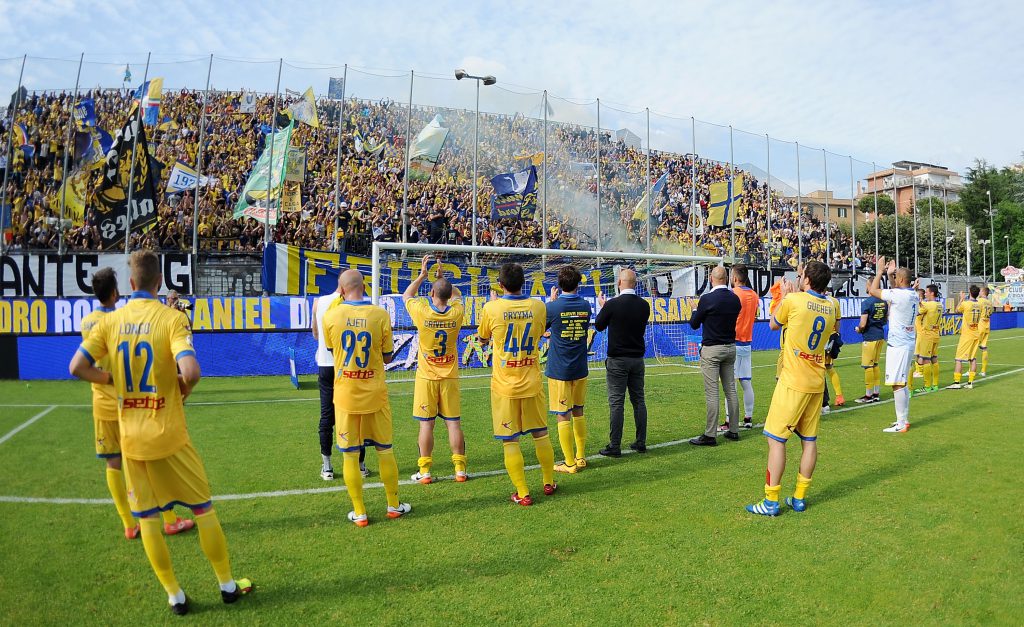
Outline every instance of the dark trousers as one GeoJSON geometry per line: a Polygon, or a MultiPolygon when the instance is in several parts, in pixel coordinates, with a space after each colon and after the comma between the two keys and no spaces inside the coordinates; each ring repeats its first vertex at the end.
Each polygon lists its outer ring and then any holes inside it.
{"type": "MultiPolygon", "coordinates": [[[[334,367],[318,367],[318,384],[320,396],[320,409],[319,432],[321,454],[327,456],[332,455],[332,442],[334,437],[335,419],[335,411],[333,398],[334,390],[334,367]]],[[[360,449],[359,463],[362,464],[365,458],[365,449],[360,449]]]]}
{"type": "Polygon", "coordinates": [[[627,389],[633,410],[636,432],[636,443],[646,446],[647,414],[644,392],[645,361],[639,357],[609,357],[606,361],[606,374],[608,398],[610,414],[610,430],[609,445],[615,448],[621,448],[621,444],[624,416],[624,400],[627,389]]]}

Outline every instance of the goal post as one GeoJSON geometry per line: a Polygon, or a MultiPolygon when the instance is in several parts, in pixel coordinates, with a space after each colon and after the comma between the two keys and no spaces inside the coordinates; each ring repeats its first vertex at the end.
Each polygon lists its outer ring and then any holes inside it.
{"type": "MultiPolygon", "coordinates": [[[[637,274],[636,293],[651,303],[652,315],[646,333],[648,356],[660,363],[683,363],[694,333],[688,323],[690,311],[695,304],[695,295],[707,285],[707,267],[723,263],[723,257],[603,251],[595,251],[410,243],[372,242],[370,292],[372,302],[388,310],[394,331],[395,357],[386,370],[389,382],[414,379],[418,349],[418,336],[402,300],[403,291],[420,272],[419,255],[439,256],[446,277],[460,290],[467,311],[458,337],[460,376],[468,378],[489,376],[490,350],[476,340],[476,321],[496,282],[499,267],[506,262],[520,263],[526,275],[525,295],[547,301],[552,287],[557,286],[557,271],[565,265],[574,265],[584,277],[578,292],[590,301],[596,316],[598,296],[614,297],[618,270],[631,267],[637,274]]],[[[607,333],[597,333],[592,326],[588,336],[588,360],[601,363],[606,357],[607,333]]],[[[429,295],[429,280],[419,289],[418,296],[429,295]]],[[[547,340],[540,347],[541,360],[546,362],[547,340]]]]}

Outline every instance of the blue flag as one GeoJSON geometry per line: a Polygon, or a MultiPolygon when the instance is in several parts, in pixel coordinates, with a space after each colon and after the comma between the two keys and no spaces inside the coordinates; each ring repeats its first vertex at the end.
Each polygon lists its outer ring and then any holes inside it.
{"type": "Polygon", "coordinates": [[[534,220],[537,202],[537,174],[536,167],[532,165],[528,168],[517,172],[499,174],[491,179],[493,190],[491,219],[500,219],[507,218],[523,220],[534,220]]]}
{"type": "Polygon", "coordinates": [[[73,110],[73,116],[79,130],[95,127],[97,123],[96,117],[94,100],[91,98],[82,98],[75,106],[73,110]]]}

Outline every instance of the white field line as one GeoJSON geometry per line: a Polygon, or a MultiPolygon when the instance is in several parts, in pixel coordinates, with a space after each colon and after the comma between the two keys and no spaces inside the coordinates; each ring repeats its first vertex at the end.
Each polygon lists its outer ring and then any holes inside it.
{"type": "Polygon", "coordinates": [[[31,425],[58,407],[57,405],[49,405],[48,407],[28,420],[16,427],[0,438],[0,444],[2,444],[24,429],[31,425]]]}
{"type": "MultiPolygon", "coordinates": [[[[214,496],[213,501],[236,500],[251,500],[255,499],[326,494],[347,491],[344,485],[319,488],[282,490],[214,496]]],[[[0,503],[25,503],[42,504],[109,505],[113,503],[110,499],[26,497],[22,496],[0,496],[0,503]]],[[[829,415],[865,409],[894,402],[892,398],[883,401],[833,410],[829,415]]],[[[1019,367],[1013,370],[995,374],[975,381],[975,386],[1001,377],[1024,372],[1024,367],[1019,367]]],[[[647,446],[648,450],[677,446],[689,442],[688,438],[657,443],[647,446]]],[[[470,473],[472,479],[504,475],[506,471],[501,469],[470,473]]],[[[364,483],[364,488],[382,488],[383,484],[379,482],[364,483]]],[[[419,483],[411,480],[400,480],[398,485],[409,486],[419,483]]],[[[437,477],[436,481],[454,481],[454,476],[437,477]]],[[[591,461],[602,459],[602,455],[597,454],[586,457],[591,461]]],[[[536,470],[541,467],[537,464],[526,466],[525,470],[536,470]]],[[[629,449],[623,449],[622,455],[630,455],[636,453],[629,449]]],[[[761,428],[764,424],[759,424],[756,428],[761,428]]]]}
{"type": "MultiPolygon", "coordinates": [[[[271,403],[288,403],[319,402],[319,396],[275,399],[224,401],[204,401],[187,403],[189,407],[271,403]]],[[[691,366],[683,364],[649,364],[647,368],[666,367],[684,367],[692,370],[680,372],[647,374],[645,378],[664,376],[676,376],[695,375],[700,373],[699,366],[691,366]]],[[[4,404],[0,403],[0,407],[51,407],[46,404],[4,404]]],[[[91,404],[57,404],[52,407],[82,408],[91,407],[91,404]]],[[[1024,338],[1024,334],[990,339],[993,342],[1024,338]]],[[[413,396],[413,391],[397,391],[390,394],[397,397],[413,396]]],[[[490,386],[479,386],[477,387],[460,387],[464,391],[488,390],[490,386]]],[[[597,385],[606,384],[605,380],[598,378],[590,379],[590,385],[597,385]]],[[[776,364],[761,364],[752,366],[753,369],[768,368],[775,368],[776,364]]],[[[466,375],[459,379],[489,378],[489,375],[466,375]]],[[[836,361],[860,360],[859,356],[839,357],[836,361]]],[[[590,372],[598,372],[606,370],[601,367],[592,367],[590,372]]],[[[947,347],[954,346],[956,342],[947,342],[940,345],[947,347]]],[[[413,382],[409,381],[390,381],[389,384],[406,383],[413,382]]],[[[1020,364],[992,364],[990,365],[1017,366],[1020,364]]]]}

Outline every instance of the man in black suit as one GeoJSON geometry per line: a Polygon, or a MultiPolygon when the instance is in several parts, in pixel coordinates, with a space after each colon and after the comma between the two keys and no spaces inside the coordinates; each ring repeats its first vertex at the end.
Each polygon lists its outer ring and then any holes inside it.
{"type": "Polygon", "coordinates": [[[650,304],[635,293],[637,278],[633,269],[622,269],[619,274],[617,282],[618,295],[608,301],[602,293],[598,298],[599,311],[595,320],[595,329],[600,332],[608,328],[608,347],[606,365],[607,386],[610,415],[610,437],[608,445],[599,451],[602,456],[621,457],[621,440],[624,416],[624,399],[627,389],[633,409],[636,432],[636,439],[629,447],[640,454],[646,452],[647,412],[644,395],[645,356],[646,348],[644,334],[650,315],[650,304]]]}
{"type": "Polygon", "coordinates": [[[711,291],[701,296],[690,320],[690,325],[694,330],[702,326],[702,342],[700,354],[700,361],[705,387],[707,415],[707,423],[705,433],[690,440],[691,444],[701,446],[717,446],[719,410],[719,380],[725,392],[729,422],[725,438],[739,441],[738,399],[735,386],[734,371],[736,355],[736,322],[741,310],[740,300],[728,287],[728,272],[722,265],[712,269],[710,278],[712,287],[711,291]]]}

